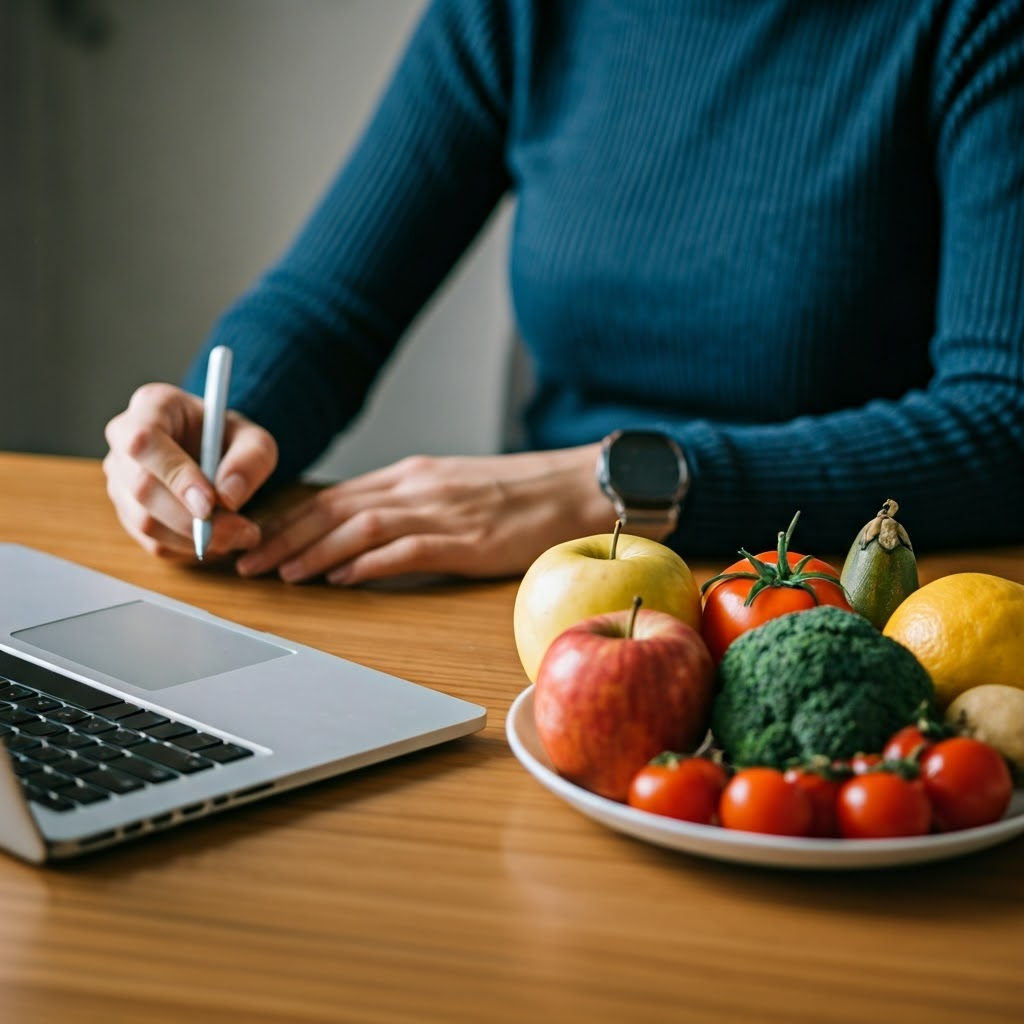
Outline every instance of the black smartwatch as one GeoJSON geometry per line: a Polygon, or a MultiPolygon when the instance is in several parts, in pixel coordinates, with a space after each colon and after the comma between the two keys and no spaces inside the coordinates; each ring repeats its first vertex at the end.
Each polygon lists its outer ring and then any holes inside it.
{"type": "Polygon", "coordinates": [[[611,500],[624,527],[663,527],[666,533],[675,528],[681,503],[687,491],[690,480],[687,463],[677,442],[666,434],[653,430],[617,430],[603,440],[597,466],[597,479],[602,490],[611,500]]]}

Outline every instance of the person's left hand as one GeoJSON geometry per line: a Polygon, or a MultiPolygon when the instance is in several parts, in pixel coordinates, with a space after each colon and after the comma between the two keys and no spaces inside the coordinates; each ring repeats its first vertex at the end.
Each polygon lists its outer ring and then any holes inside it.
{"type": "Polygon", "coordinates": [[[438,574],[482,578],[520,574],[550,545],[576,537],[613,531],[615,511],[594,480],[598,444],[557,451],[491,456],[449,457],[412,456],[391,465],[326,488],[263,526],[263,541],[236,562],[238,572],[247,576],[276,570],[284,581],[299,582],[323,575],[333,584],[354,584],[381,578],[415,574],[438,574]]]}

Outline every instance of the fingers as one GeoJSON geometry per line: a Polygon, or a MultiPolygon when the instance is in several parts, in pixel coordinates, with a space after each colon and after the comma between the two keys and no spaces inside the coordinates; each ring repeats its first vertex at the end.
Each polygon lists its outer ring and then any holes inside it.
{"type": "Polygon", "coordinates": [[[498,565],[481,561],[478,548],[462,539],[446,535],[420,533],[403,535],[391,542],[369,550],[348,562],[341,564],[326,574],[327,582],[337,585],[355,585],[370,581],[417,574],[440,574],[470,577],[503,575],[507,570],[498,565]]]}
{"type": "MultiPolygon", "coordinates": [[[[107,479],[107,490],[119,520],[127,532],[150,554],[165,558],[195,560],[195,553],[191,532],[192,516],[162,484],[136,464],[124,460],[112,451],[105,458],[103,466],[107,479]]],[[[260,540],[260,529],[253,521],[224,509],[217,509],[212,517],[214,527],[208,554],[212,558],[255,546],[260,540]]]]}
{"type": "MultiPolygon", "coordinates": [[[[298,582],[326,574],[331,582],[360,582],[371,578],[421,572],[446,572],[467,575],[491,575],[497,547],[483,542],[498,528],[507,493],[495,481],[479,480],[469,474],[454,480],[435,471],[444,462],[432,464],[428,480],[411,480],[398,474],[406,486],[393,485],[365,492],[365,477],[326,489],[265,526],[263,543],[238,561],[236,567],[241,575],[255,575],[275,569],[288,582],[298,582]]],[[[372,476],[386,484],[393,474],[372,476]]]]}
{"type": "MultiPolygon", "coordinates": [[[[311,499],[301,503],[264,526],[264,541],[254,550],[249,552],[238,561],[236,568],[241,575],[250,576],[281,568],[331,530],[335,523],[344,518],[344,511],[336,508],[337,496],[331,489],[321,492],[311,499]]],[[[299,562],[298,567],[290,569],[284,577],[292,581],[308,578],[323,570],[324,566],[314,568],[315,559],[308,562],[299,562]]]]}
{"type": "Polygon", "coordinates": [[[228,411],[225,421],[225,450],[218,468],[215,483],[218,500],[229,509],[236,511],[247,503],[270,476],[277,464],[278,452],[276,443],[269,433],[235,411],[228,411]]]}
{"type": "Polygon", "coordinates": [[[216,496],[212,485],[203,475],[192,455],[198,451],[202,425],[202,401],[197,397],[166,384],[146,384],[134,392],[127,409],[107,424],[105,434],[110,450],[120,456],[121,467],[133,463],[154,478],[196,517],[207,518],[212,511],[216,496]]]}
{"type": "Polygon", "coordinates": [[[608,521],[608,503],[593,479],[594,445],[554,452],[487,457],[412,457],[321,491],[264,526],[263,540],[235,563],[238,573],[248,576],[273,571],[292,583],[324,576],[332,584],[352,584],[402,575],[437,574],[483,578],[522,572],[542,550],[560,541],[595,532],[608,521]]]}
{"type": "MultiPolygon", "coordinates": [[[[330,583],[354,583],[381,576],[438,571],[442,564],[436,560],[438,542],[450,553],[461,544],[469,543],[471,534],[468,529],[445,536],[432,517],[408,508],[368,509],[358,513],[282,564],[279,571],[282,578],[291,583],[326,574],[330,583]]],[[[460,570],[450,560],[446,571],[455,572],[460,570]]]]}
{"type": "Polygon", "coordinates": [[[301,582],[325,575],[329,583],[354,584],[370,580],[414,573],[450,573],[469,576],[480,575],[475,570],[481,563],[476,531],[465,528],[449,534],[439,529],[435,516],[407,508],[377,508],[360,511],[325,532],[324,507],[309,503],[305,515],[296,519],[257,550],[246,554],[235,566],[242,575],[254,575],[276,568],[281,578],[288,582],[301,582]]]}
{"type": "Polygon", "coordinates": [[[212,555],[251,548],[260,542],[259,527],[235,511],[247,502],[273,471],[277,458],[276,444],[267,432],[238,413],[228,412],[225,423],[225,451],[218,469],[216,488],[203,474],[195,459],[202,433],[203,404],[199,398],[168,384],[146,384],[134,393],[127,409],[109,422],[105,431],[110,450],[104,462],[108,493],[123,527],[147,551],[165,557],[194,557],[190,526],[193,518],[209,518],[217,507],[210,550],[212,555]]]}

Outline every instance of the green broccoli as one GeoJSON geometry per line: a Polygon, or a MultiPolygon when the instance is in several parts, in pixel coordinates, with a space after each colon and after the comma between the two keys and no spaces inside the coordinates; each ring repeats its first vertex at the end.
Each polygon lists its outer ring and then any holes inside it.
{"type": "Polygon", "coordinates": [[[806,761],[818,756],[838,761],[859,752],[880,751],[893,732],[933,709],[934,689],[929,674],[907,648],[880,633],[864,617],[829,605],[777,617],[739,637],[727,648],[718,667],[718,689],[712,712],[712,733],[729,761],[736,765],[765,765],[781,767],[795,760],[806,761]]]}

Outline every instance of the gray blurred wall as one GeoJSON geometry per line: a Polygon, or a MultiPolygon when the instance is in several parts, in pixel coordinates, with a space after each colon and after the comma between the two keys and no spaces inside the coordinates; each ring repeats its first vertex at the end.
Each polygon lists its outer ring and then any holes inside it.
{"type": "MultiPolygon", "coordinates": [[[[0,373],[5,386],[0,408],[0,447],[4,449],[95,456],[104,454],[103,424],[124,406],[135,387],[150,379],[177,380],[218,314],[283,248],[356,138],[425,0],[0,0],[0,373]]],[[[361,419],[315,471],[321,478],[361,471],[414,451],[479,453],[497,449],[505,431],[505,374],[511,333],[504,260],[509,210],[504,209],[409,335],[361,419]]]]}

